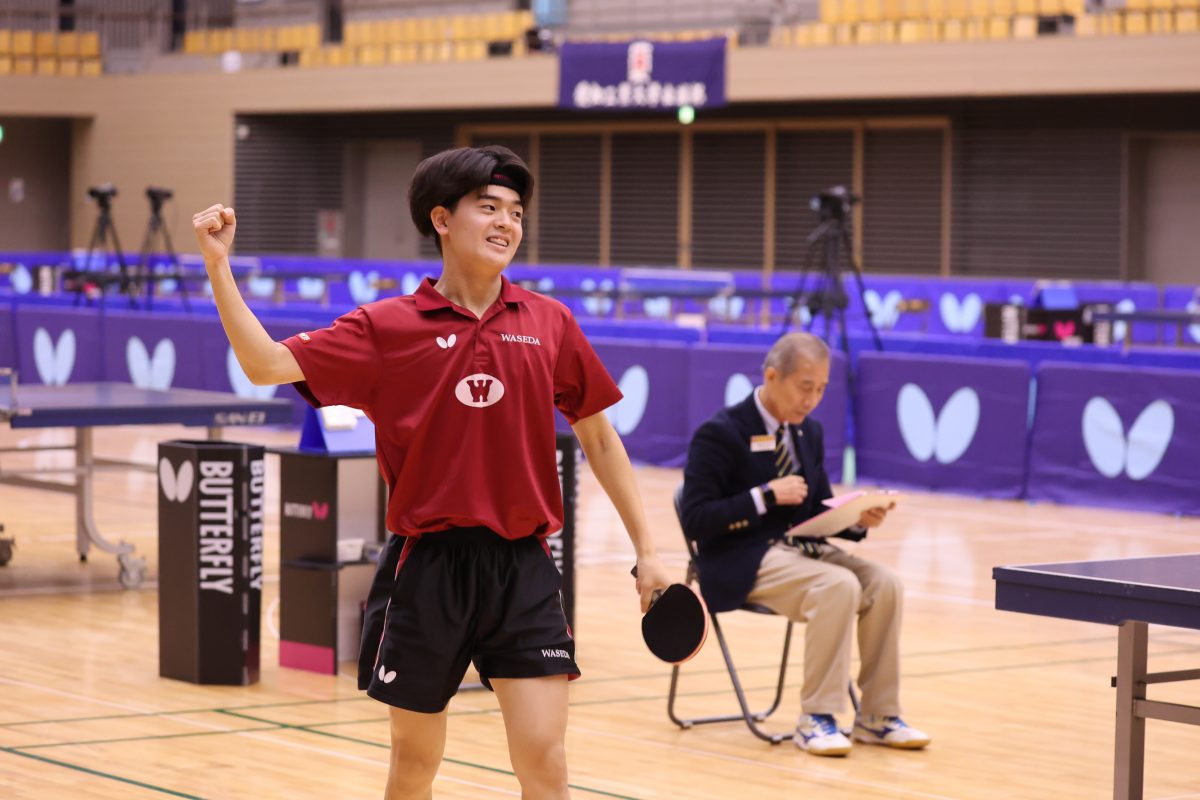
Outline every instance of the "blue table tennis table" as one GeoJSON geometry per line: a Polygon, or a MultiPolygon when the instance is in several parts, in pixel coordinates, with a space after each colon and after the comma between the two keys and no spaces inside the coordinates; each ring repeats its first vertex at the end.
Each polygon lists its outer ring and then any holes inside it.
{"type": "MultiPolygon", "coordinates": [[[[127,589],[141,584],[146,561],[134,555],[134,546],[123,541],[113,545],[99,531],[93,517],[94,473],[97,467],[116,466],[148,469],[140,465],[96,459],[93,449],[93,427],[128,425],[182,425],[208,428],[208,438],[219,439],[225,426],[289,424],[292,420],[292,403],[283,399],[247,399],[228,393],[188,389],[151,390],[120,383],[71,384],[60,386],[18,386],[14,371],[0,368],[0,377],[9,379],[0,384],[0,422],[6,422],[14,429],[63,427],[75,429],[74,445],[0,448],[0,453],[51,450],[74,450],[73,468],[8,471],[0,470],[0,483],[74,494],[76,517],[76,545],[81,561],[85,560],[91,546],[116,556],[120,567],[119,580],[127,589]],[[75,475],[72,483],[50,481],[38,476],[64,472],[75,475]]],[[[11,539],[3,547],[11,548],[11,539]]]]}
{"type": "Polygon", "coordinates": [[[1147,673],[1148,623],[1200,630],[1200,553],[1154,557],[1001,567],[993,568],[997,609],[1118,626],[1117,674],[1112,684],[1117,689],[1117,711],[1113,797],[1117,800],[1140,800],[1143,796],[1145,719],[1158,719],[1200,726],[1200,707],[1147,700],[1147,684],[1200,679],[1200,669],[1147,673]]]}

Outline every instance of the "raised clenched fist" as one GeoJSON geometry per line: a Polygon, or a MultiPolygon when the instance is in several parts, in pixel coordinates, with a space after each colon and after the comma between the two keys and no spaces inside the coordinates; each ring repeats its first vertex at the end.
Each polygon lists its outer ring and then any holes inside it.
{"type": "Polygon", "coordinates": [[[193,227],[204,259],[207,263],[227,258],[235,235],[236,221],[234,210],[217,203],[193,216],[193,227]]]}

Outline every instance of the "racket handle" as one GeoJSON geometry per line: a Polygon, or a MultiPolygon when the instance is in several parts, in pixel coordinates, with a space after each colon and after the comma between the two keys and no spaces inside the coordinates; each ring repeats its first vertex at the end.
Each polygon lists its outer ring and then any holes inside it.
{"type": "MultiPolygon", "coordinates": [[[[663,590],[656,588],[652,594],[651,603],[651,608],[660,599],[663,594],[663,590]]],[[[638,574],[637,565],[635,564],[631,571],[631,575],[637,579],[638,574]]]]}

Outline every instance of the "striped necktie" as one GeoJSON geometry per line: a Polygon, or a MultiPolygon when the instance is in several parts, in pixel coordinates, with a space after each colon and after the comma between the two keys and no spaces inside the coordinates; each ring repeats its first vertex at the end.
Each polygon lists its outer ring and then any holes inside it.
{"type": "Polygon", "coordinates": [[[775,453],[775,462],[777,470],[777,477],[783,477],[795,473],[795,465],[788,447],[786,438],[787,434],[787,424],[781,424],[777,430],[776,434],[775,453]]]}

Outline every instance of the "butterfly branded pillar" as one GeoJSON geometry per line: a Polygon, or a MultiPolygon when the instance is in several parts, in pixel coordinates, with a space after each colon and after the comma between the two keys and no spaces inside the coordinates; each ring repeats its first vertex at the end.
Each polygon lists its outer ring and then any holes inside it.
{"type": "Polygon", "coordinates": [[[261,595],[263,574],[264,447],[216,441],[168,441],[158,447],[159,498],[158,539],[160,676],[202,684],[248,685],[259,680],[261,595]]]}

